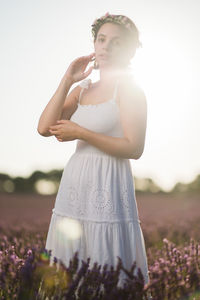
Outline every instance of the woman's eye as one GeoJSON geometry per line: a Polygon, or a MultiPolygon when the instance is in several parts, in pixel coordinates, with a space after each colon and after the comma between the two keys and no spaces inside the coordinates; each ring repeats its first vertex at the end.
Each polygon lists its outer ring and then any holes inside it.
{"type": "Polygon", "coordinates": [[[99,38],[98,41],[102,41],[101,42],[105,40],[103,38],[99,38]]]}

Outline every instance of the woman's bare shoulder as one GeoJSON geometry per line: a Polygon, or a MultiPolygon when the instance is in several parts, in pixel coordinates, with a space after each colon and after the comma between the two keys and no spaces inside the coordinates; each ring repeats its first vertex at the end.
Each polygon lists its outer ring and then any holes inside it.
{"type": "Polygon", "coordinates": [[[131,87],[139,90],[143,90],[141,86],[137,80],[134,76],[135,75],[130,74],[127,74],[123,75],[120,79],[120,85],[125,88],[131,87]]]}
{"type": "Polygon", "coordinates": [[[75,87],[73,87],[72,92],[75,96],[77,100],[78,100],[80,93],[83,88],[87,88],[86,89],[89,87],[91,83],[91,79],[85,79],[77,83],[75,87]]]}
{"type": "Polygon", "coordinates": [[[146,97],[143,89],[139,83],[137,81],[133,75],[128,74],[126,75],[125,75],[121,78],[119,86],[119,94],[120,98],[123,101],[128,98],[129,99],[131,98],[137,100],[146,102],[146,97]]]}

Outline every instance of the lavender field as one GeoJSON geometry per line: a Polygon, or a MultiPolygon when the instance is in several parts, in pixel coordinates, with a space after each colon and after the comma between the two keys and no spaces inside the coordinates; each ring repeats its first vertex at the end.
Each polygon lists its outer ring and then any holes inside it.
{"type": "Polygon", "coordinates": [[[132,299],[147,299],[150,294],[153,299],[165,300],[169,299],[194,300],[200,299],[200,195],[193,193],[161,194],[152,194],[136,193],[139,214],[145,241],[150,274],[150,285],[144,285],[143,278],[139,272],[138,276],[133,276],[134,264],[126,271],[120,261],[116,270],[110,270],[105,267],[101,269],[96,265],[89,271],[87,262],[82,263],[81,269],[77,270],[78,253],[76,253],[68,268],[61,264],[59,271],[56,266],[56,258],[53,266],[49,266],[49,254],[44,248],[46,237],[51,215],[51,211],[54,205],[55,196],[45,196],[25,194],[4,194],[0,195],[0,299],[132,299]],[[117,276],[120,271],[127,273],[127,284],[122,289],[116,288],[117,276]]]}

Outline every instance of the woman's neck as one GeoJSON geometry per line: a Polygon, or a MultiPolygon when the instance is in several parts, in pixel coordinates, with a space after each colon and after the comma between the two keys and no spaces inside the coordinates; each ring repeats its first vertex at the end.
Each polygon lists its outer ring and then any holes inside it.
{"type": "Polygon", "coordinates": [[[115,82],[116,79],[124,74],[127,74],[128,70],[127,68],[121,69],[119,69],[115,68],[117,69],[111,68],[113,69],[108,69],[102,68],[104,69],[100,69],[100,81],[102,84],[107,83],[115,82]]]}

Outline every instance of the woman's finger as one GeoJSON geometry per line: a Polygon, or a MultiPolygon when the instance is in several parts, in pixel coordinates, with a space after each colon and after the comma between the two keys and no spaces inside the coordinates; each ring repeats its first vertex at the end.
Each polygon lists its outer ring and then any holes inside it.
{"type": "Polygon", "coordinates": [[[62,139],[57,137],[57,140],[61,142],[64,141],[62,139]]]}
{"type": "Polygon", "coordinates": [[[83,79],[87,77],[92,71],[93,70],[93,66],[91,66],[83,75],[83,79]]]}
{"type": "Polygon", "coordinates": [[[55,125],[49,126],[50,131],[51,130],[58,130],[62,127],[61,126],[59,123],[58,125],[55,125]]]}
{"type": "Polygon", "coordinates": [[[58,132],[58,130],[55,130],[49,129],[49,132],[53,134],[59,133],[58,132]]]}
{"type": "Polygon", "coordinates": [[[90,54],[92,55],[84,56],[80,57],[79,63],[80,62],[84,63],[82,62],[87,63],[92,59],[92,58],[94,55],[95,54],[90,54]]]}
{"type": "Polygon", "coordinates": [[[55,129],[60,127],[60,125],[58,124],[53,125],[49,126],[49,128],[54,129],[55,127],[55,129]]]}
{"type": "Polygon", "coordinates": [[[82,56],[83,58],[88,59],[90,59],[93,55],[94,57],[95,52],[92,53],[88,55],[82,56]]]}
{"type": "MultiPolygon", "coordinates": [[[[57,123],[68,123],[67,121],[69,120],[62,119],[61,120],[57,120],[57,123]]],[[[58,124],[58,125],[59,125],[60,124],[58,124]]]]}

